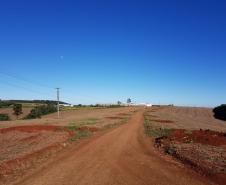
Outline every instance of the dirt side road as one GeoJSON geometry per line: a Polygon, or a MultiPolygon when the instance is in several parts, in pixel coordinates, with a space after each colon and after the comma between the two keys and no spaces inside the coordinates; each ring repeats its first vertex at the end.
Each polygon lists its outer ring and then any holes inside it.
{"type": "Polygon", "coordinates": [[[79,149],[74,148],[73,152],[68,153],[64,159],[56,161],[39,172],[36,173],[19,183],[19,185],[89,185],[139,185],[149,184],[158,185],[206,185],[210,184],[205,179],[194,173],[169,161],[168,162],[159,156],[158,152],[155,151],[147,138],[146,139],[143,133],[143,112],[141,111],[135,113],[128,123],[117,128],[87,143],[79,149]]]}

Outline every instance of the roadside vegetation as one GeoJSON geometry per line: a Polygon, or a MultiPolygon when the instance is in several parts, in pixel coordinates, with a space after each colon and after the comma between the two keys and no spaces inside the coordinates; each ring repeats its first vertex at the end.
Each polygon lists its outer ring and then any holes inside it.
{"type": "Polygon", "coordinates": [[[7,108],[11,106],[13,104],[7,101],[4,101],[0,100],[0,108],[7,108]]]}
{"type": "Polygon", "coordinates": [[[75,126],[79,127],[83,126],[87,125],[85,126],[97,124],[99,121],[100,123],[100,120],[96,118],[89,118],[89,119],[77,121],[72,121],[74,122],[69,123],[69,126],[75,126]]]}
{"type": "Polygon", "coordinates": [[[8,114],[0,114],[0,121],[9,121],[10,119],[8,114]]]}
{"type": "Polygon", "coordinates": [[[77,141],[79,139],[86,138],[92,135],[92,132],[88,130],[80,130],[76,132],[75,135],[69,138],[69,141],[77,141]]]}
{"type": "Polygon", "coordinates": [[[222,104],[222,105],[217,107],[213,109],[214,115],[215,118],[218,119],[226,121],[226,104],[222,104]]]}
{"type": "Polygon", "coordinates": [[[57,110],[57,109],[56,105],[50,104],[46,104],[48,105],[44,105],[38,106],[32,109],[31,112],[23,119],[30,119],[41,118],[41,116],[56,112],[57,110]]]}
{"type": "MultiPolygon", "coordinates": [[[[13,107],[14,104],[22,104],[22,107],[31,108],[37,107],[38,106],[50,104],[55,104],[56,106],[57,102],[58,101],[48,100],[0,100],[0,108],[9,108],[13,107]]],[[[63,104],[68,104],[66,103],[61,101],[58,103],[63,104]]]]}
{"type": "Polygon", "coordinates": [[[13,106],[14,116],[15,114],[18,120],[18,116],[22,114],[23,113],[22,110],[22,104],[14,104],[13,106]]]}
{"type": "Polygon", "coordinates": [[[65,130],[69,132],[71,136],[69,139],[69,141],[76,141],[79,139],[85,138],[91,136],[94,132],[98,131],[102,131],[104,132],[110,129],[116,128],[117,127],[128,122],[128,120],[131,115],[126,115],[121,118],[121,119],[116,121],[113,123],[104,125],[103,127],[96,127],[95,125],[102,122],[100,121],[102,120],[95,118],[91,118],[84,120],[82,120],[75,122],[76,121],[69,123],[69,126],[60,128],[59,131],[65,131],[65,130]],[[93,125],[95,126],[90,126],[93,125]]]}
{"type": "Polygon", "coordinates": [[[148,136],[156,138],[162,137],[170,135],[173,131],[174,130],[170,128],[158,127],[154,126],[152,123],[152,117],[150,115],[146,114],[144,116],[144,122],[145,134],[148,136]]]}

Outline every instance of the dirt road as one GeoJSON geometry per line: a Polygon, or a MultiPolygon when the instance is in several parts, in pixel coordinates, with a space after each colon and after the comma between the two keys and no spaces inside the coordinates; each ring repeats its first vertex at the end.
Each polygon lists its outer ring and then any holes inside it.
{"type": "Polygon", "coordinates": [[[169,161],[165,160],[152,147],[150,140],[144,136],[143,127],[143,112],[141,111],[135,113],[128,123],[117,128],[97,138],[90,139],[90,141],[79,148],[75,147],[72,151],[68,152],[63,159],[59,159],[45,168],[33,174],[18,184],[21,185],[89,185],[119,185],[123,184],[132,185],[142,185],[146,184],[161,185],[206,185],[210,183],[200,176],[185,168],[169,161]]]}

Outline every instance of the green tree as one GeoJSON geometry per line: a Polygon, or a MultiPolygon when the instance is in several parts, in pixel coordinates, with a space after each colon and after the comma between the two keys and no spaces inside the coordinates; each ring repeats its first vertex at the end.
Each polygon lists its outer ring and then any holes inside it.
{"type": "Polygon", "coordinates": [[[45,115],[56,112],[57,110],[56,106],[53,104],[46,104],[48,105],[44,105],[38,106],[32,109],[30,112],[24,119],[30,119],[41,118],[42,115],[45,115]]]}
{"type": "Polygon", "coordinates": [[[226,121],[226,105],[224,104],[222,105],[217,107],[213,109],[214,115],[215,118],[218,119],[226,121]]]}
{"type": "Polygon", "coordinates": [[[14,104],[13,107],[14,115],[16,115],[18,120],[18,116],[21,115],[23,113],[22,110],[22,104],[14,104]]]}
{"type": "Polygon", "coordinates": [[[132,102],[130,98],[127,99],[127,104],[131,104],[131,102],[132,102]]]}

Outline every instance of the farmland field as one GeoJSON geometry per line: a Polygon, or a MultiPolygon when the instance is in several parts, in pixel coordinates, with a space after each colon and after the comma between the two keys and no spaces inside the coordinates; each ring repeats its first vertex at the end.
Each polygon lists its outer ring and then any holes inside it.
{"type": "Polygon", "coordinates": [[[34,168],[34,166],[45,162],[48,158],[69,145],[74,141],[87,137],[94,134],[98,131],[104,131],[118,126],[128,121],[128,119],[140,108],[132,107],[123,107],[121,108],[117,108],[87,109],[83,108],[74,110],[65,110],[61,112],[60,119],[57,119],[57,113],[55,113],[44,116],[40,119],[22,120],[22,117],[29,113],[30,109],[27,108],[23,109],[23,113],[17,121],[12,112],[12,108],[0,108],[1,113],[7,113],[11,116],[11,121],[0,121],[0,143],[1,147],[0,152],[0,184],[8,182],[13,178],[17,178],[27,172],[29,168],[34,168]]]}
{"type": "Polygon", "coordinates": [[[41,119],[4,121],[0,122],[1,126],[0,133],[0,184],[16,184],[20,185],[41,184],[53,185],[68,184],[129,184],[133,185],[142,184],[148,184],[205,185],[218,184],[223,185],[225,182],[225,140],[226,122],[214,119],[211,109],[203,108],[172,107],[168,106],[146,108],[144,107],[132,107],[89,109],[84,108],[72,110],[65,110],[61,112],[60,119],[57,119],[57,113],[50,114],[42,117],[41,119]]]}
{"type": "Polygon", "coordinates": [[[226,181],[226,121],[221,121],[214,118],[212,109],[204,108],[171,107],[166,107],[168,106],[147,110],[145,114],[145,123],[146,134],[155,139],[153,142],[156,147],[165,153],[169,154],[179,161],[195,170],[199,173],[207,177],[214,182],[218,184],[224,185],[226,181]]]}
{"type": "MultiPolygon", "coordinates": [[[[125,107],[127,108],[121,107],[123,108],[100,108],[96,109],[96,108],[89,109],[84,108],[72,110],[65,110],[60,112],[60,119],[57,118],[57,113],[55,113],[43,116],[41,119],[19,120],[15,120],[15,118],[12,114],[12,109],[8,108],[4,108],[0,109],[1,114],[2,113],[8,113],[13,117],[13,121],[1,121],[0,124],[0,128],[2,128],[21,125],[19,126],[26,125],[50,125],[67,126],[71,124],[79,124],[79,122],[85,122],[90,120],[95,119],[95,126],[96,126],[100,127],[106,124],[112,123],[118,120],[120,120],[120,116],[123,116],[123,114],[127,114],[131,113],[136,110],[137,110],[137,108],[131,107],[125,107]]],[[[27,115],[29,113],[30,109],[24,108],[23,110],[24,114],[20,117],[27,115]]]]}
{"type": "Polygon", "coordinates": [[[165,106],[165,107],[158,108],[160,107],[153,108],[149,110],[149,114],[152,115],[154,121],[153,122],[155,125],[157,122],[158,126],[160,124],[164,126],[173,128],[182,129],[193,129],[191,130],[200,129],[208,129],[218,131],[226,131],[226,121],[223,121],[215,119],[213,115],[212,109],[208,108],[201,108],[181,107],[177,107],[165,106]],[[165,120],[172,122],[167,124],[165,120]],[[157,119],[163,119],[162,123],[160,122],[162,121],[157,119]]]}

